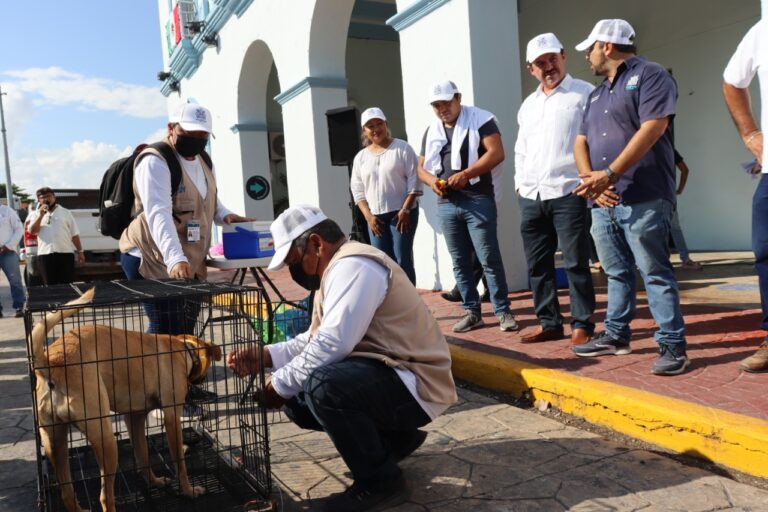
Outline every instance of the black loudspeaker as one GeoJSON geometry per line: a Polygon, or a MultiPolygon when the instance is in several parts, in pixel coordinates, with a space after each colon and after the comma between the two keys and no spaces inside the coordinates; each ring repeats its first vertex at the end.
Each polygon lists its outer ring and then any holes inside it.
{"type": "Polygon", "coordinates": [[[359,122],[359,116],[356,107],[343,107],[326,111],[328,129],[331,161],[332,165],[341,166],[351,165],[355,156],[361,148],[361,136],[359,122]]]}

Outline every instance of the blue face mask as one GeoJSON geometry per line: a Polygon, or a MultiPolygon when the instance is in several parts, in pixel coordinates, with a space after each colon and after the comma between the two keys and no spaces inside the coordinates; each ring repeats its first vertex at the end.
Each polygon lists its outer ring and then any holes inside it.
{"type": "Polygon", "coordinates": [[[300,261],[289,266],[290,275],[295,282],[309,291],[314,291],[320,289],[320,276],[316,274],[319,263],[319,258],[318,260],[314,275],[307,274],[302,267],[304,257],[306,253],[306,245],[300,261]]]}

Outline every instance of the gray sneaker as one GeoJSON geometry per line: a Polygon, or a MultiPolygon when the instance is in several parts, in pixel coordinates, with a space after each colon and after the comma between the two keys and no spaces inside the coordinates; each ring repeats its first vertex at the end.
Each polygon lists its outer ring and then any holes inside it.
{"type": "Polygon", "coordinates": [[[456,323],[454,325],[452,331],[458,333],[462,332],[466,332],[484,325],[484,322],[481,316],[469,311],[467,311],[463,317],[456,323]]]}
{"type": "Polygon", "coordinates": [[[682,374],[690,364],[690,360],[687,357],[686,351],[684,347],[677,347],[674,345],[660,343],[660,356],[654,363],[652,369],[652,373],[656,375],[675,375],[682,374]]]}
{"type": "Polygon", "coordinates": [[[505,332],[518,330],[519,328],[518,324],[509,310],[496,316],[499,321],[499,327],[501,331],[505,332]]]}
{"type": "Polygon", "coordinates": [[[605,355],[625,355],[631,353],[631,349],[629,343],[615,338],[607,332],[603,332],[594,337],[588,342],[584,344],[572,346],[572,350],[576,355],[584,357],[591,357],[605,355]]]}

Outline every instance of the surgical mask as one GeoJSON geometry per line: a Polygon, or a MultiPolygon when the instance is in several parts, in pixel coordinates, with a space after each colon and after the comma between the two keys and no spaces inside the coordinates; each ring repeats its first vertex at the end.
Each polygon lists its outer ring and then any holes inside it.
{"type": "MultiPolygon", "coordinates": [[[[312,275],[307,274],[303,269],[302,265],[305,252],[306,254],[306,246],[304,252],[300,261],[289,266],[290,275],[295,282],[309,291],[319,290],[320,286],[320,276],[316,274],[312,275]]],[[[318,267],[319,265],[319,258],[318,260],[318,267]]]]}
{"type": "Polygon", "coordinates": [[[176,151],[183,157],[190,158],[199,155],[205,148],[209,140],[178,134],[177,133],[175,147],[176,151]]]}

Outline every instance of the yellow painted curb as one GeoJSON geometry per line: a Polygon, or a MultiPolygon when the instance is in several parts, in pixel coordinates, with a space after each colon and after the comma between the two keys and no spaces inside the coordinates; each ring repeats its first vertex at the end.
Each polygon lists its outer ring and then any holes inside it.
{"type": "Polygon", "coordinates": [[[583,418],[591,422],[674,451],[706,459],[758,477],[768,478],[768,421],[695,404],[628,387],[586,377],[577,376],[512,359],[480,352],[451,344],[453,374],[457,377],[480,386],[518,396],[528,392],[533,400],[544,399],[560,410],[583,418]]]}

